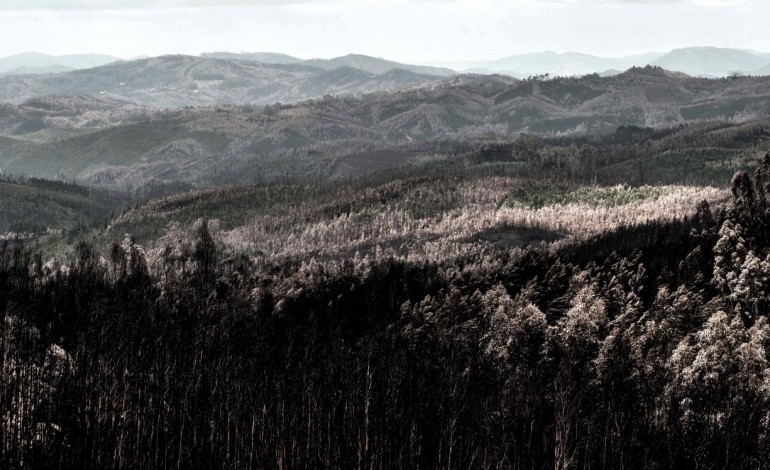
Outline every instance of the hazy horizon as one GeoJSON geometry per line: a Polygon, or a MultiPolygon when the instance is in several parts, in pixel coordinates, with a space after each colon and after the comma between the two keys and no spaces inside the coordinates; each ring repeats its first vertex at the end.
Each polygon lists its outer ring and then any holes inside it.
{"type": "Polygon", "coordinates": [[[33,51],[54,55],[91,53],[112,55],[126,59],[175,53],[197,55],[203,52],[279,52],[302,58],[326,58],[356,53],[405,62],[456,62],[498,59],[509,55],[547,51],[584,53],[608,58],[657,52],[692,46],[705,46],[770,51],[770,37],[764,33],[764,19],[770,16],[770,5],[756,0],[443,0],[290,0],[285,2],[274,0],[152,0],[66,1],[35,0],[5,2],[0,7],[0,57],[33,51]]]}
{"type": "MultiPolygon", "coordinates": [[[[388,60],[399,60],[388,56],[381,56],[353,50],[338,55],[318,56],[306,56],[291,54],[281,50],[237,50],[213,49],[184,53],[176,51],[169,51],[157,54],[141,54],[133,56],[123,56],[108,53],[87,51],[78,52],[54,53],[38,50],[26,50],[0,56],[0,59],[29,54],[40,54],[55,57],[74,55],[99,55],[112,56],[122,60],[132,60],[144,57],[159,57],[169,55],[181,55],[198,56],[215,53],[246,54],[270,53],[287,55],[302,60],[313,60],[317,59],[326,60],[349,55],[361,55],[388,60]]],[[[562,51],[548,50],[535,50],[518,52],[504,56],[494,57],[484,60],[470,57],[446,60],[436,59],[428,59],[420,61],[410,61],[416,64],[424,64],[457,63],[493,61],[511,56],[544,54],[553,53],[561,55],[568,54],[582,54],[597,57],[603,59],[619,59],[631,57],[639,57],[647,55],[662,55],[678,49],[701,48],[707,48],[712,47],[722,49],[740,50],[751,53],[767,56],[770,52],[741,47],[725,47],[702,45],[693,44],[693,45],[674,48],[669,50],[654,50],[624,55],[606,55],[594,54],[579,50],[566,50],[562,51]]],[[[410,63],[406,60],[401,62],[410,63]]]]}

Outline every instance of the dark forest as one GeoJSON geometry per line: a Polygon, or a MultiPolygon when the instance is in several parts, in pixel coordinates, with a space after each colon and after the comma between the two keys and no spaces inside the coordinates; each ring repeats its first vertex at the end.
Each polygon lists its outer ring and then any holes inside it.
{"type": "Polygon", "coordinates": [[[291,259],[257,265],[244,259],[223,259],[205,223],[198,224],[192,245],[165,252],[161,263],[150,269],[143,249],[129,237],[105,250],[81,242],[71,265],[52,266],[30,247],[7,244],[0,259],[0,308],[3,312],[0,465],[4,468],[316,468],[320,467],[589,468],[766,468],[770,444],[770,326],[766,315],[770,296],[770,153],[752,176],[740,171],[732,180],[732,203],[714,211],[704,201],[690,218],[625,227],[555,247],[543,244],[469,254],[450,263],[405,257],[388,248],[362,258],[323,261],[291,259]]]}

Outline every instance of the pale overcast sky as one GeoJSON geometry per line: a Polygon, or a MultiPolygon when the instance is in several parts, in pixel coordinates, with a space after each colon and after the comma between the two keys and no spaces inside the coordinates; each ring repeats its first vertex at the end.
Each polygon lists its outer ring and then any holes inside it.
{"type": "Polygon", "coordinates": [[[279,51],[303,58],[336,56],[354,52],[406,61],[494,59],[518,53],[552,50],[559,52],[574,51],[611,56],[666,50],[694,45],[743,48],[770,52],[770,0],[287,0],[71,0],[0,0],[0,57],[27,51],[61,54],[89,52],[111,54],[125,58],[172,53],[196,54],[208,51],[279,51]]]}

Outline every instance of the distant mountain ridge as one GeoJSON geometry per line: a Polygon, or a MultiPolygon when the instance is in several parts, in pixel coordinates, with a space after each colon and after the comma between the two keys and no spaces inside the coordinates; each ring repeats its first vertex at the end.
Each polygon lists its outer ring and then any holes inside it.
{"type": "Polygon", "coordinates": [[[564,53],[558,53],[548,51],[539,53],[516,55],[497,60],[489,63],[488,67],[494,70],[506,69],[529,75],[542,74],[547,73],[551,75],[565,76],[590,74],[612,69],[624,70],[636,66],[643,66],[658,58],[660,54],[654,53],[637,56],[632,56],[620,58],[606,58],[585,54],[572,52],[564,53]]]}
{"type": "Polygon", "coordinates": [[[249,53],[245,52],[241,53],[221,52],[214,52],[210,53],[204,53],[200,54],[201,57],[208,58],[238,60],[262,62],[268,64],[291,64],[303,62],[303,60],[286,54],[270,52],[261,52],[249,53]]]}
{"type": "Polygon", "coordinates": [[[554,76],[577,76],[595,73],[603,73],[609,70],[626,70],[632,67],[642,67],[648,65],[660,66],[668,70],[686,73],[691,76],[710,77],[725,77],[735,73],[748,74],[767,74],[765,66],[770,66],[770,54],[756,51],[710,47],[689,47],[674,50],[664,53],[651,53],[621,57],[609,58],[574,52],[557,53],[550,51],[513,55],[492,61],[450,62],[432,62],[432,64],[449,66],[457,70],[473,73],[502,73],[521,78],[529,76],[547,74],[554,76]]]}
{"type": "MultiPolygon", "coordinates": [[[[422,86],[358,96],[328,96],[299,103],[260,107],[223,105],[161,109],[100,97],[48,96],[16,104],[0,103],[0,169],[7,173],[72,179],[109,188],[130,190],[155,182],[164,185],[205,186],[293,177],[351,175],[413,162],[420,154],[433,155],[442,141],[453,140],[475,147],[477,142],[516,137],[520,132],[555,137],[613,134],[623,126],[664,129],[688,125],[722,125],[764,120],[754,129],[746,129],[746,138],[765,138],[770,110],[770,77],[745,77],[717,79],[696,78],[655,67],[635,68],[606,79],[594,74],[579,78],[520,80],[504,76],[459,75],[422,86]]],[[[302,65],[282,66],[288,75],[310,69],[316,79],[295,82],[308,95],[327,89],[324,82],[353,84],[373,80],[396,84],[415,75],[399,69],[379,76],[348,67],[325,72],[302,65]]],[[[196,64],[246,67],[256,73],[266,65],[180,56],[164,59],[178,62],[176,72],[183,78],[196,73],[196,64]]],[[[163,58],[155,58],[153,64],[162,66],[163,58]]],[[[197,73],[213,73],[211,69],[201,68],[197,73]]]]}
{"type": "Polygon", "coordinates": [[[758,70],[754,71],[751,75],[760,76],[766,76],[770,75],[770,62],[769,64],[758,70]]]}
{"type": "MultiPolygon", "coordinates": [[[[351,54],[330,59],[303,59],[284,54],[268,52],[243,53],[213,52],[199,56],[171,55],[123,61],[111,56],[85,55],[56,57],[33,53],[16,55],[0,60],[0,88],[0,100],[18,102],[38,96],[68,94],[98,95],[152,106],[169,107],[192,105],[291,103],[330,95],[391,92],[413,87],[440,83],[458,76],[454,70],[426,65],[413,65],[357,54],[351,54]],[[50,64],[53,60],[66,63],[50,64]]],[[[603,58],[587,54],[546,52],[515,55],[492,61],[476,62],[477,67],[465,70],[469,73],[487,75],[502,74],[520,79],[547,74],[551,76],[617,75],[625,70],[650,64],[692,76],[709,78],[736,75],[770,76],[770,58],[757,51],[708,47],[680,48],[667,53],[653,53],[617,58],[603,58]]]]}
{"type": "MultiPolygon", "coordinates": [[[[377,73],[345,65],[323,68],[302,63],[286,64],[273,64],[256,61],[180,55],[172,55],[129,61],[123,61],[92,68],[38,76],[29,75],[0,77],[0,100],[18,102],[39,96],[54,95],[96,95],[154,106],[167,107],[190,105],[237,104],[272,104],[278,102],[295,102],[332,94],[360,94],[398,90],[442,80],[442,76],[422,74],[411,70],[381,67],[382,73],[377,73]]],[[[364,64],[373,65],[363,59],[364,64]]]]}
{"type": "Polygon", "coordinates": [[[71,67],[55,64],[51,65],[33,66],[23,66],[7,70],[4,72],[0,72],[0,75],[22,75],[31,74],[36,75],[54,73],[58,73],[77,70],[71,67]]]}
{"type": "MultiPolygon", "coordinates": [[[[379,75],[395,69],[407,70],[417,74],[447,77],[460,73],[503,74],[519,78],[547,74],[554,76],[580,76],[595,73],[603,74],[608,71],[623,71],[632,67],[657,66],[699,77],[724,77],[735,74],[767,74],[770,67],[770,53],[746,49],[719,48],[706,46],[675,49],[667,52],[656,52],[618,57],[603,57],[577,52],[566,52],[560,53],[549,51],[512,55],[493,60],[458,61],[452,62],[430,61],[419,64],[409,64],[361,54],[352,54],[326,59],[319,58],[305,59],[277,52],[209,52],[200,54],[200,58],[253,62],[271,65],[304,65],[329,71],[341,67],[349,67],[379,75]]],[[[19,73],[48,73],[73,69],[77,70],[101,66],[122,60],[112,56],[89,54],[54,56],[37,53],[25,53],[0,59],[0,74],[19,73]]],[[[142,55],[128,61],[149,59],[142,55]]]]}
{"type": "Polygon", "coordinates": [[[709,76],[720,77],[735,73],[749,73],[770,64],[767,59],[754,53],[736,49],[727,49],[711,47],[695,47],[674,50],[656,60],[651,64],[670,70],[680,71],[692,76],[709,76]]]}
{"type": "Polygon", "coordinates": [[[260,62],[267,64],[302,64],[326,70],[331,70],[343,67],[348,67],[379,75],[394,70],[404,70],[425,75],[446,76],[456,75],[457,71],[447,68],[408,64],[360,54],[353,54],[327,59],[315,58],[306,60],[280,53],[267,52],[245,53],[215,52],[213,53],[202,53],[200,57],[260,62]]]}
{"type": "Polygon", "coordinates": [[[228,58],[238,60],[251,60],[265,63],[286,64],[292,63],[308,65],[329,70],[346,66],[376,74],[380,74],[392,69],[403,69],[426,75],[451,76],[454,72],[488,74],[501,73],[519,78],[547,74],[554,76],[578,76],[615,70],[623,71],[633,67],[643,67],[647,65],[659,66],[668,70],[686,73],[691,76],[708,77],[725,77],[735,73],[746,74],[768,74],[767,69],[770,65],[770,53],[744,49],[736,49],[705,46],[680,48],[665,52],[656,52],[618,57],[603,57],[577,52],[560,53],[549,51],[513,55],[490,61],[430,62],[425,65],[411,65],[359,54],[351,54],[330,59],[313,59],[305,60],[283,54],[273,53],[210,53],[201,55],[207,57],[228,58]]]}
{"type": "Polygon", "coordinates": [[[329,70],[345,66],[354,68],[376,74],[381,74],[396,69],[407,70],[411,72],[427,75],[444,76],[448,76],[455,75],[457,72],[447,68],[406,64],[359,54],[350,54],[345,56],[328,59],[312,59],[301,62],[305,64],[329,70]]]}
{"type": "Polygon", "coordinates": [[[76,54],[56,56],[32,52],[18,54],[2,58],[0,58],[0,74],[9,72],[15,69],[26,68],[36,68],[43,69],[47,68],[64,67],[71,69],[82,69],[96,67],[123,60],[120,58],[108,55],[94,54],[76,54]]]}

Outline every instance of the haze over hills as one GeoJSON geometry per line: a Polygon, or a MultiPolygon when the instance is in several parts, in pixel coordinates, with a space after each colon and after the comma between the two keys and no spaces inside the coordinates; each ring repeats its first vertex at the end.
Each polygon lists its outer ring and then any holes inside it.
{"type": "Polygon", "coordinates": [[[38,69],[28,69],[33,73],[46,73],[54,71],[61,71],[63,66],[68,69],[82,69],[95,67],[123,60],[117,57],[99,54],[77,54],[56,56],[32,52],[28,52],[0,58],[0,74],[6,73],[15,69],[25,68],[29,67],[38,69]]]}
{"type": "Polygon", "coordinates": [[[725,49],[709,47],[699,47],[674,50],[656,60],[652,64],[671,70],[683,72],[693,76],[725,76],[735,72],[747,74],[757,71],[768,64],[767,58],[749,52],[736,49],[725,49]]]}
{"type": "Polygon", "coordinates": [[[438,67],[412,65],[356,54],[329,59],[315,59],[305,60],[283,54],[269,53],[238,54],[224,53],[202,54],[205,56],[283,64],[300,63],[330,70],[341,66],[347,66],[378,74],[397,68],[430,75],[450,76],[453,72],[491,74],[500,73],[520,78],[536,75],[547,74],[554,76],[579,76],[594,73],[604,74],[610,71],[624,71],[630,68],[652,65],[694,76],[707,77],[725,77],[735,73],[761,75],[768,74],[767,69],[770,65],[770,54],[758,51],[712,47],[688,47],[665,52],[656,52],[618,57],[603,57],[577,52],[558,53],[551,51],[513,55],[489,61],[427,62],[438,67]]]}
{"type": "MultiPolygon", "coordinates": [[[[101,186],[133,189],[154,183],[189,186],[207,186],[226,183],[312,177],[326,178],[358,174],[434,157],[437,143],[445,141],[469,142],[510,139],[523,132],[551,137],[613,134],[621,125],[664,129],[699,122],[725,122],[739,124],[770,115],[770,78],[701,79],[648,67],[605,78],[594,76],[521,81],[509,77],[460,75],[427,86],[360,96],[329,97],[297,104],[259,108],[234,106],[159,110],[105,97],[94,98],[46,97],[0,106],[0,169],[7,173],[74,179],[101,186]]],[[[366,73],[349,67],[324,72],[333,83],[339,80],[338,75],[358,77],[366,73]]],[[[205,59],[178,56],[181,71],[205,59]]],[[[396,71],[388,75],[393,79],[408,72],[396,71]]],[[[258,70],[265,65],[245,64],[258,70]]],[[[229,66],[244,63],[224,62],[229,66]]]]}
{"type": "Polygon", "coordinates": [[[624,70],[636,66],[643,66],[651,63],[662,55],[656,53],[618,58],[604,58],[582,53],[558,53],[547,51],[545,52],[510,56],[484,64],[484,67],[494,71],[512,70],[525,75],[547,74],[561,76],[584,75],[592,73],[596,73],[611,69],[624,70]]]}
{"type": "Polygon", "coordinates": [[[303,62],[303,59],[302,59],[285,54],[272,52],[258,52],[252,53],[244,52],[240,53],[222,52],[212,52],[210,53],[204,53],[200,54],[201,57],[208,58],[239,60],[259,62],[270,64],[290,64],[303,62]]]}
{"type": "Polygon", "coordinates": [[[705,76],[724,77],[736,72],[744,74],[754,74],[765,73],[763,67],[770,64],[770,55],[754,51],[709,47],[691,47],[674,50],[666,53],[651,53],[621,57],[609,58],[575,52],[559,53],[549,51],[534,53],[514,55],[491,61],[447,62],[435,62],[435,65],[444,65],[460,71],[475,73],[503,73],[518,77],[546,74],[561,76],[584,75],[592,73],[603,73],[609,70],[626,70],[631,67],[654,65],[673,71],[683,72],[693,76],[705,76]]]}
{"type": "MultiPolygon", "coordinates": [[[[329,59],[302,59],[278,53],[240,53],[215,52],[194,56],[174,55],[115,62],[92,68],[39,75],[33,73],[55,71],[63,65],[31,66],[13,69],[0,79],[0,100],[18,102],[34,97],[55,94],[75,94],[102,95],[154,106],[210,105],[218,103],[263,105],[278,102],[295,102],[331,94],[363,94],[401,89],[440,82],[457,74],[448,68],[412,65],[356,54],[329,59]]],[[[703,48],[687,48],[672,51],[666,54],[649,54],[610,59],[576,53],[559,54],[551,52],[511,56],[494,61],[480,63],[469,72],[480,74],[504,74],[519,78],[544,74],[555,76],[577,76],[595,73],[605,76],[615,75],[630,67],[651,63],[668,70],[683,72],[694,76],[717,77],[738,73],[746,75],[770,75],[770,59],[756,52],[733,49],[703,48]]],[[[72,56],[68,63],[84,65],[87,61],[107,61],[110,57],[88,56],[72,56]]],[[[25,54],[17,57],[27,57],[29,62],[40,54],[25,54]]]]}
{"type": "Polygon", "coordinates": [[[56,64],[51,65],[31,66],[23,66],[10,69],[0,73],[0,75],[27,75],[31,74],[36,75],[66,72],[76,70],[75,68],[56,64]]]}
{"type": "Polygon", "coordinates": [[[770,72],[769,2],[764,0],[0,0],[0,439],[0,470],[97,469],[113,470],[298,468],[462,468],[671,470],[770,469],[770,72]]]}
{"type": "Polygon", "coordinates": [[[302,62],[305,64],[329,70],[345,66],[354,68],[377,74],[381,74],[394,69],[401,69],[421,74],[441,76],[449,76],[457,74],[452,70],[444,68],[405,64],[401,63],[359,54],[350,54],[345,56],[329,59],[312,59],[302,62]]]}
{"type": "MultiPolygon", "coordinates": [[[[746,123],[770,114],[770,78],[755,77],[704,79],[649,66],[627,70],[609,69],[582,77],[522,80],[502,75],[442,74],[448,71],[433,67],[403,69],[404,64],[354,54],[330,60],[305,60],[272,53],[237,54],[214,53],[197,56],[173,55],[117,62],[97,67],[52,74],[0,77],[0,145],[0,169],[7,173],[73,179],[110,188],[139,188],[155,182],[186,187],[291,178],[347,176],[405,164],[430,156],[432,142],[510,139],[521,132],[545,136],[608,135],[622,126],[665,128],[700,122],[746,123]],[[183,106],[204,106],[200,109],[174,109],[183,106]],[[416,70],[432,71],[438,74],[420,74],[416,70]]],[[[689,67],[691,72],[754,66],[764,60],[758,52],[701,48],[673,51],[654,60],[672,68],[689,67]]],[[[585,68],[610,66],[609,62],[589,55],[544,53],[510,57],[496,62],[499,67],[515,66],[517,60],[535,67],[585,68]]],[[[651,60],[650,54],[632,60],[651,60]]]]}
{"type": "Polygon", "coordinates": [[[293,102],[330,94],[352,93],[356,94],[395,90],[436,81],[442,77],[394,68],[378,73],[345,66],[337,68],[321,68],[300,63],[292,64],[273,64],[253,61],[174,55],[114,63],[94,68],[40,76],[7,76],[0,79],[0,100],[19,102],[33,97],[55,94],[74,94],[101,95],[156,106],[207,105],[219,103],[268,104],[279,102],[293,102]]]}
{"type": "Polygon", "coordinates": [[[317,58],[305,60],[285,54],[268,52],[243,53],[215,52],[213,53],[202,53],[200,57],[249,61],[270,64],[302,64],[327,70],[331,70],[342,67],[348,67],[379,75],[396,69],[409,71],[420,74],[440,76],[454,76],[457,72],[447,68],[408,64],[360,54],[350,54],[343,56],[326,59],[317,58]]]}
{"type": "Polygon", "coordinates": [[[752,75],[761,76],[765,76],[770,75],[770,63],[762,68],[755,71],[752,75]]]}
{"type": "MultiPolygon", "coordinates": [[[[227,60],[270,65],[304,65],[329,71],[342,67],[349,67],[373,74],[380,75],[395,69],[404,70],[423,75],[450,76],[460,73],[495,74],[500,73],[518,78],[546,74],[553,76],[579,76],[594,73],[608,75],[636,67],[655,65],[673,71],[683,72],[693,76],[710,77],[723,77],[738,73],[746,75],[766,75],[770,66],[770,54],[751,50],[704,47],[689,47],[673,50],[666,53],[658,52],[610,58],[575,52],[558,53],[550,51],[513,55],[494,60],[482,61],[428,62],[424,64],[408,64],[360,54],[353,54],[327,59],[304,59],[276,52],[221,52],[201,53],[200,58],[227,60]]],[[[0,75],[19,74],[44,74],[97,67],[122,60],[117,57],[91,54],[52,56],[36,53],[26,53],[0,59],[0,75]]],[[[148,57],[137,57],[129,61],[150,59],[148,57]]]]}

